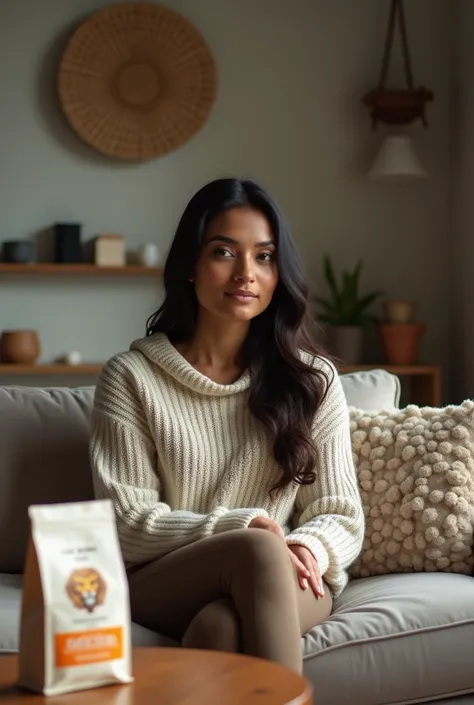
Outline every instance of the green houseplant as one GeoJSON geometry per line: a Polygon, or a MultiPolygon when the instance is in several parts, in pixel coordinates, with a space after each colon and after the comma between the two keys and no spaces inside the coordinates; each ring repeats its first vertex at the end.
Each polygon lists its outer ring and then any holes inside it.
{"type": "Polygon", "coordinates": [[[318,304],[321,310],[317,315],[317,320],[328,325],[328,340],[331,353],[348,364],[357,364],[361,357],[364,327],[375,319],[369,310],[373,303],[382,295],[382,291],[375,291],[361,296],[359,290],[362,261],[358,261],[353,271],[343,271],[339,282],[335,273],[333,265],[329,256],[325,255],[323,261],[324,276],[329,292],[328,298],[315,297],[314,301],[318,304]]]}

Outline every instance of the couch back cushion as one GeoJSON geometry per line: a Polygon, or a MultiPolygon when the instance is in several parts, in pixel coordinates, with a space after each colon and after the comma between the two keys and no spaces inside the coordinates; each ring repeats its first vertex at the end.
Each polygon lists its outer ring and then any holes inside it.
{"type": "MultiPolygon", "coordinates": [[[[90,418],[95,387],[67,388],[0,387],[0,573],[17,573],[22,572],[28,532],[28,520],[27,509],[30,504],[78,501],[94,498],[88,448],[90,418]]],[[[342,381],[348,404],[363,409],[392,409],[397,406],[399,390],[398,379],[381,370],[343,375],[342,381]]]]}
{"type": "Polygon", "coordinates": [[[341,380],[346,399],[349,406],[368,411],[391,411],[398,409],[400,400],[400,382],[398,377],[382,369],[372,369],[374,370],[361,371],[342,375],[341,380]]]}
{"type": "Polygon", "coordinates": [[[93,387],[71,389],[63,388],[39,389],[24,387],[2,387],[0,391],[0,572],[15,573],[22,572],[28,532],[27,508],[31,504],[87,500],[94,497],[88,456],[88,443],[90,416],[94,391],[93,387]]]}

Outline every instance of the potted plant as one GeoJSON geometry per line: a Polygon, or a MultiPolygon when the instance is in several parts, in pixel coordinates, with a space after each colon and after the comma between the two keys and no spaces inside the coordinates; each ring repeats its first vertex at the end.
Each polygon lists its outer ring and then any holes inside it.
{"type": "Polygon", "coordinates": [[[364,326],[376,319],[368,313],[371,306],[383,293],[376,291],[361,296],[359,292],[359,284],[362,267],[362,263],[360,260],[352,272],[344,271],[338,283],[330,257],[325,254],[323,262],[324,275],[329,291],[328,298],[315,297],[314,299],[322,310],[317,316],[317,320],[328,325],[328,341],[331,354],[341,359],[347,364],[358,364],[361,358],[364,326]]]}
{"type": "Polygon", "coordinates": [[[415,301],[394,299],[385,302],[385,320],[380,323],[379,330],[386,359],[389,364],[396,365],[407,365],[416,364],[418,358],[421,341],[426,329],[425,323],[414,322],[415,301]]]}

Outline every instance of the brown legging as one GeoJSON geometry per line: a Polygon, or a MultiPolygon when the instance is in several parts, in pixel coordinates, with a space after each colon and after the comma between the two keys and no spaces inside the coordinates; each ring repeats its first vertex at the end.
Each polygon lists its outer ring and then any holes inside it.
{"type": "Polygon", "coordinates": [[[189,648],[203,648],[239,652],[276,661],[297,672],[302,672],[301,635],[331,615],[332,597],[326,584],[324,598],[317,599],[310,588],[303,590],[299,587],[289,551],[285,542],[275,534],[261,529],[243,529],[224,533],[207,539],[203,539],[129,572],[129,579],[132,617],[136,622],[177,640],[189,648]]]}

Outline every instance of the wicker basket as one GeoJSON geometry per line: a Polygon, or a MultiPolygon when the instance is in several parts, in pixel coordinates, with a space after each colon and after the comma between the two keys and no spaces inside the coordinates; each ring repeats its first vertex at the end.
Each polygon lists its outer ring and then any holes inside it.
{"type": "Polygon", "coordinates": [[[59,98],[69,123],[85,142],[103,154],[125,160],[144,161],[176,149],[197,132],[207,119],[215,99],[216,89],[216,70],[211,52],[200,34],[186,18],[165,7],[147,3],[133,3],[108,7],[95,13],[80,26],[71,39],[61,60],[58,79],[59,98]]]}

